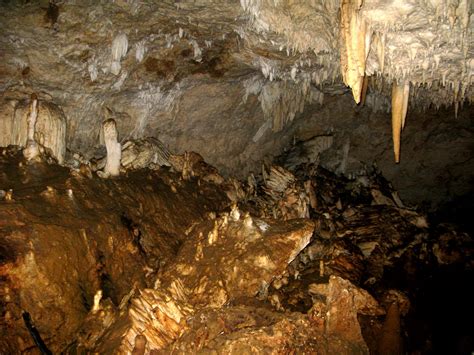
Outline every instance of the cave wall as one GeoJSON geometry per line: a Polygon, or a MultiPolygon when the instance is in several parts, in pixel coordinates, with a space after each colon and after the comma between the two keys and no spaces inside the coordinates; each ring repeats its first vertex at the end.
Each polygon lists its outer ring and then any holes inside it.
{"type": "MultiPolygon", "coordinates": [[[[397,165],[393,160],[391,121],[390,113],[355,104],[349,94],[341,95],[325,95],[321,105],[317,102],[306,104],[304,112],[296,114],[296,118],[286,126],[283,131],[275,132],[270,127],[255,141],[255,136],[266,120],[258,94],[250,94],[244,101],[245,89],[239,81],[215,81],[193,86],[185,90],[175,105],[173,114],[159,113],[148,121],[143,134],[153,132],[173,151],[181,153],[187,150],[199,151],[206,160],[224,173],[245,179],[248,173],[260,171],[262,162],[269,162],[295,145],[317,136],[333,136],[333,145],[321,154],[320,159],[322,166],[350,177],[358,175],[375,165],[400,193],[402,199],[407,203],[432,209],[442,204],[473,192],[474,153],[473,107],[468,105],[459,110],[457,119],[453,109],[420,111],[413,107],[408,111],[406,128],[403,130],[401,160],[397,165]],[[341,165],[346,147],[350,148],[345,166],[341,165]]],[[[129,119],[129,127],[124,129],[123,136],[138,125],[129,119]]],[[[117,100],[115,107],[127,107],[117,100]]],[[[138,117],[132,112],[128,117],[138,117]]]]}
{"type": "Polygon", "coordinates": [[[413,109],[408,111],[406,127],[403,132],[400,164],[394,163],[391,136],[391,115],[386,112],[375,112],[369,108],[356,106],[347,96],[340,98],[329,98],[323,107],[312,107],[305,113],[306,117],[296,129],[295,136],[303,141],[315,136],[331,133],[334,137],[332,147],[321,154],[320,161],[321,165],[333,171],[343,173],[348,176],[354,176],[375,165],[400,193],[402,200],[410,204],[431,209],[464,195],[472,194],[474,186],[474,162],[473,158],[474,144],[474,136],[473,106],[466,106],[460,110],[457,119],[453,110],[429,110],[424,112],[413,109]],[[349,145],[346,167],[342,170],[341,163],[344,158],[344,149],[349,145]]]}
{"type": "MultiPolygon", "coordinates": [[[[0,143],[9,144],[3,128],[15,114],[15,105],[26,102],[32,93],[37,93],[40,101],[59,107],[67,120],[67,153],[80,152],[87,158],[105,154],[99,128],[106,117],[116,120],[120,141],[156,136],[173,152],[196,151],[225,174],[235,174],[243,178],[251,171],[259,171],[262,161],[269,161],[297,143],[318,135],[333,135],[333,146],[319,157],[324,167],[351,175],[375,163],[400,191],[403,198],[412,203],[434,205],[472,190],[472,131],[471,108],[473,69],[471,9],[464,0],[450,8],[443,2],[430,2],[425,5],[403,2],[366,1],[360,11],[345,14],[375,32],[367,31],[366,66],[364,75],[371,76],[365,106],[355,106],[341,75],[341,53],[349,54],[351,48],[341,47],[340,39],[353,36],[340,23],[341,6],[352,1],[277,2],[236,1],[171,1],[149,2],[127,1],[64,1],[60,3],[37,1],[4,1],[0,3],[0,45],[2,49],[0,65],[0,143]],[[393,164],[390,109],[390,89],[397,82],[410,84],[407,124],[402,136],[402,159],[399,165],[393,164]],[[385,15],[390,21],[383,27],[380,21],[385,15]],[[439,26],[428,26],[427,21],[435,21],[439,26]],[[446,104],[448,109],[434,112],[446,104]]],[[[361,84],[360,72],[355,83],[361,84]]],[[[362,46],[352,49],[361,53],[362,46]]]]}
{"type": "MultiPolygon", "coordinates": [[[[172,108],[158,104],[145,120],[141,121],[143,107],[131,104],[137,92],[125,91],[112,97],[105,105],[113,110],[121,140],[151,136],[159,137],[172,152],[196,151],[223,173],[245,179],[249,172],[259,173],[262,162],[269,162],[286,151],[291,151],[293,147],[316,136],[333,136],[332,146],[321,154],[319,163],[330,170],[352,176],[360,174],[375,164],[400,193],[402,199],[410,204],[432,208],[466,194],[472,193],[474,164],[472,157],[473,145],[472,106],[465,106],[455,119],[453,110],[419,112],[415,108],[409,111],[402,142],[402,158],[399,164],[393,163],[390,116],[387,112],[375,112],[370,108],[356,105],[349,94],[341,95],[325,95],[321,105],[317,101],[306,105],[304,111],[295,115],[295,119],[279,132],[274,132],[270,125],[255,142],[255,136],[266,120],[258,94],[249,93],[244,101],[246,90],[240,81],[230,80],[206,80],[195,81],[187,87],[182,87],[178,97],[172,103],[172,108]],[[349,148],[345,168],[341,164],[344,160],[344,151],[349,148]]],[[[100,118],[94,115],[92,123],[87,120],[75,120],[68,105],[65,111],[68,121],[68,150],[81,152],[89,158],[104,151],[100,137],[100,118]]],[[[2,111],[5,116],[15,115],[11,101],[5,98],[2,111]]]]}

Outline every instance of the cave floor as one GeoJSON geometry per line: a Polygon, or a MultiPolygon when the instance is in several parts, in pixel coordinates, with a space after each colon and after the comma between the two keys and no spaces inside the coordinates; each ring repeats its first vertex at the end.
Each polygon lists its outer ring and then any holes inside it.
{"type": "Polygon", "coordinates": [[[0,205],[1,353],[177,353],[371,354],[428,354],[432,353],[469,354],[473,349],[472,324],[474,295],[469,286],[472,276],[472,236],[452,225],[435,223],[416,211],[399,206],[385,181],[376,177],[363,184],[336,176],[320,168],[305,166],[294,172],[294,181],[283,190],[259,180],[255,187],[229,179],[217,182],[197,173],[189,176],[169,168],[132,170],[115,179],[101,179],[85,167],[75,170],[44,162],[26,163],[17,147],[0,148],[0,205]],[[300,201],[301,191],[306,191],[309,197],[303,218],[300,201]]]}

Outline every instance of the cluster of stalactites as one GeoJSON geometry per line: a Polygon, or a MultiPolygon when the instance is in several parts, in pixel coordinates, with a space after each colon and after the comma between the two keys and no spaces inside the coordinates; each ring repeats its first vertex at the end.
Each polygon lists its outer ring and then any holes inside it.
{"type": "MultiPolygon", "coordinates": [[[[341,13],[340,31],[341,43],[341,71],[344,83],[351,88],[354,99],[357,103],[364,102],[367,89],[368,75],[374,75],[392,83],[391,99],[393,145],[395,162],[400,162],[400,136],[405,123],[411,86],[416,87],[423,85],[430,87],[434,82],[441,85],[436,94],[431,95],[437,106],[441,103],[453,103],[456,117],[459,104],[471,99],[468,93],[473,80],[474,61],[468,57],[466,39],[469,35],[469,13],[466,1],[462,0],[456,5],[450,6],[446,1],[432,2],[428,5],[437,7],[449,20],[452,28],[456,23],[462,33],[460,47],[464,48],[464,65],[459,80],[446,79],[447,70],[438,73],[440,62],[440,54],[434,55],[432,59],[425,59],[419,67],[414,65],[417,54],[417,47],[412,44],[407,47],[409,63],[405,63],[405,67],[401,68],[394,66],[392,58],[388,69],[385,61],[394,56],[386,54],[387,42],[387,28],[383,29],[379,28],[380,19],[374,19],[369,10],[364,12],[364,0],[342,0],[340,9],[341,13]],[[451,98],[445,96],[447,91],[451,92],[451,98]],[[373,61],[369,63],[369,53],[373,61]],[[436,96],[440,96],[440,100],[436,100],[436,96]],[[417,71],[423,73],[418,76],[417,71]],[[437,73],[440,79],[436,79],[437,73]]],[[[375,8],[373,0],[369,7],[375,8]]],[[[403,7],[401,3],[396,6],[403,7]]]]}

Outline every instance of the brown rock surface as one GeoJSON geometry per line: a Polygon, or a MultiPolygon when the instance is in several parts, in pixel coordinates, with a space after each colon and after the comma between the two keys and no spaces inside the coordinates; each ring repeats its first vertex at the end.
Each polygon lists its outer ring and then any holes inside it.
{"type": "Polygon", "coordinates": [[[2,296],[1,302],[4,308],[2,322],[3,333],[0,347],[5,351],[27,350],[33,346],[31,338],[23,324],[21,312],[28,311],[43,340],[56,352],[63,349],[73,337],[92,306],[94,296],[99,289],[103,291],[103,299],[109,298],[117,305],[133,286],[146,286],[147,276],[172,256],[185,236],[186,229],[194,223],[203,219],[206,212],[219,208],[225,200],[224,194],[209,190],[203,182],[198,190],[194,188],[196,182],[187,182],[177,185],[180,193],[173,193],[168,183],[177,177],[164,171],[134,174],[114,180],[88,179],[77,174],[73,175],[67,169],[42,163],[26,164],[20,155],[2,150],[0,154],[0,186],[13,190],[13,200],[0,202],[0,225],[2,296]]]}
{"type": "MultiPolygon", "coordinates": [[[[425,215],[403,207],[390,185],[377,174],[366,176],[364,181],[341,178],[319,167],[306,165],[291,172],[278,169],[279,175],[288,177],[299,191],[310,196],[307,207],[309,219],[271,219],[256,217],[287,192],[287,179],[254,177],[245,184],[233,179],[209,184],[204,177],[219,173],[195,152],[173,157],[177,172],[164,167],[129,171],[114,179],[99,179],[84,163],[77,171],[37,162],[26,163],[17,147],[0,150],[0,269],[2,280],[0,329],[3,335],[0,344],[7,353],[36,353],[43,342],[52,352],[143,353],[276,353],[357,354],[426,350],[438,341],[407,326],[414,321],[425,322],[423,297],[439,294],[451,296],[448,288],[427,293],[422,283],[441,272],[448,277],[467,274],[472,266],[472,238],[448,225],[428,224],[425,215]],[[225,194],[235,197],[232,203],[225,194]],[[423,339],[418,345],[412,339],[423,339]]],[[[453,338],[457,346],[468,346],[469,337],[462,334],[453,338]]],[[[440,288],[433,279],[431,286],[440,288]]],[[[458,315],[467,318],[468,312],[458,315]]]]}

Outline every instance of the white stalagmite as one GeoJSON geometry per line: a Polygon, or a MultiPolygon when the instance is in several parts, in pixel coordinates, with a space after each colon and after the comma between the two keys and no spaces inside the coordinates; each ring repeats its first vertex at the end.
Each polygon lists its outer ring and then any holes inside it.
{"type": "Polygon", "coordinates": [[[118,176],[120,172],[121,150],[121,145],[118,141],[118,135],[115,122],[113,119],[109,119],[104,121],[102,125],[104,139],[107,151],[107,158],[106,165],[104,169],[104,173],[108,176],[118,176]]]}
{"type": "Polygon", "coordinates": [[[38,100],[36,94],[33,93],[31,96],[31,100],[27,120],[27,140],[25,149],[23,150],[23,154],[27,160],[33,160],[39,156],[39,148],[37,143],[35,140],[35,128],[38,115],[38,100]]]}
{"type": "Polygon", "coordinates": [[[409,89],[409,83],[398,84],[394,81],[392,88],[392,130],[393,146],[395,158],[395,162],[399,164],[400,156],[400,148],[401,132],[405,125],[405,122],[408,105],[409,89]]]}
{"type": "Polygon", "coordinates": [[[38,149],[44,149],[51,156],[57,159],[58,163],[62,164],[64,160],[66,151],[66,118],[62,109],[58,106],[51,102],[41,101],[37,100],[33,110],[33,100],[29,102],[13,100],[7,100],[0,109],[0,146],[6,146],[11,144],[25,147],[29,138],[29,121],[35,119],[33,139],[39,145],[38,149]],[[37,117],[32,117],[33,113],[37,117]]]}
{"type": "Polygon", "coordinates": [[[102,298],[103,295],[102,290],[99,289],[94,296],[94,300],[92,310],[92,312],[97,312],[100,308],[100,302],[102,298]]]}

